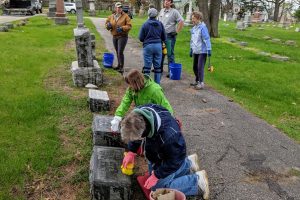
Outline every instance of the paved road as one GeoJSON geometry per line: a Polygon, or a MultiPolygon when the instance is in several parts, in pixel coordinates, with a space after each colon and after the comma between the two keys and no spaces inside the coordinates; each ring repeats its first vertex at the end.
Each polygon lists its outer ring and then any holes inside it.
{"type": "MultiPolygon", "coordinates": [[[[10,22],[24,19],[32,17],[34,16],[11,16],[6,15],[2,16],[0,14],[0,24],[7,23],[5,22],[10,22]]],[[[35,16],[39,16],[44,15],[46,14],[36,14],[38,15],[33,15],[35,16]]]]}
{"type": "MultiPolygon", "coordinates": [[[[290,175],[294,168],[299,170],[300,166],[300,146],[281,132],[264,121],[247,112],[237,104],[208,87],[200,91],[196,91],[188,85],[194,78],[189,75],[183,74],[181,81],[174,81],[164,78],[161,84],[178,117],[183,121],[183,131],[185,135],[189,153],[195,152],[199,155],[201,162],[201,168],[207,170],[209,177],[211,193],[211,199],[228,200],[238,199],[265,200],[300,200],[300,177],[290,175]],[[207,102],[202,102],[204,98],[207,102]]],[[[142,60],[142,51],[141,44],[130,38],[125,51],[125,67],[141,69],[143,65],[142,60]]],[[[91,18],[98,31],[105,40],[107,49],[113,52],[113,48],[110,34],[104,27],[104,19],[95,18],[91,18]]]]}

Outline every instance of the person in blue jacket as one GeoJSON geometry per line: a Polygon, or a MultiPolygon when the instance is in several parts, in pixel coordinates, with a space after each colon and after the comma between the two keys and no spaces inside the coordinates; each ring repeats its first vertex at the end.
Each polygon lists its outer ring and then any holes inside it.
{"type": "Polygon", "coordinates": [[[192,85],[190,86],[195,86],[195,89],[199,90],[204,88],[204,69],[206,62],[206,58],[211,56],[211,52],[212,48],[211,47],[210,36],[207,28],[205,24],[202,20],[203,20],[203,14],[200,12],[193,12],[192,17],[193,28],[191,30],[190,52],[190,57],[194,57],[193,62],[193,69],[195,76],[195,82],[190,84],[192,85]]]}
{"type": "Polygon", "coordinates": [[[207,175],[205,170],[199,171],[198,159],[197,154],[186,156],[186,144],[178,123],[169,111],[159,105],[153,104],[147,104],[142,106],[137,107],[128,115],[124,119],[121,123],[121,137],[124,142],[129,142],[128,147],[129,151],[124,158],[122,165],[126,168],[129,163],[133,163],[139,146],[136,141],[141,141],[144,156],[146,157],[149,163],[151,163],[152,171],[149,171],[150,175],[145,183],[144,187],[148,189],[155,190],[158,188],[170,188],[178,190],[182,192],[186,195],[197,195],[202,194],[204,199],[208,199],[209,195],[209,188],[207,175]]]}
{"type": "Polygon", "coordinates": [[[158,84],[160,84],[161,75],[162,71],[160,66],[162,57],[162,42],[165,42],[166,38],[166,35],[164,27],[162,23],[156,19],[156,17],[158,13],[156,9],[151,7],[148,11],[148,13],[149,19],[143,24],[139,34],[139,40],[144,43],[143,44],[143,50],[144,64],[143,73],[149,75],[151,70],[152,64],[154,68],[154,81],[158,84]]]}

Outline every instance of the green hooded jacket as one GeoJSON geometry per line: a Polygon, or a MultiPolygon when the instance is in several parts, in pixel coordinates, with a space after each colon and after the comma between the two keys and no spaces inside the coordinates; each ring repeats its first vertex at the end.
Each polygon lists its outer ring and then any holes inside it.
{"type": "Polygon", "coordinates": [[[130,107],[130,106],[133,100],[136,106],[138,106],[151,103],[159,105],[165,108],[173,115],[173,110],[169,102],[166,98],[161,87],[150,78],[149,76],[145,75],[145,84],[144,88],[137,92],[133,91],[131,88],[127,88],[126,92],[123,98],[121,103],[117,109],[115,113],[116,116],[124,117],[130,107]]]}

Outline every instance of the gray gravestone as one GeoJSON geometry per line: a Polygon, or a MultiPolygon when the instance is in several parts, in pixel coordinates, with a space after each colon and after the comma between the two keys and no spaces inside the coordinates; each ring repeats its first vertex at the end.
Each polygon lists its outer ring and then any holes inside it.
{"type": "Polygon", "coordinates": [[[14,28],[14,24],[8,22],[3,24],[5,27],[6,25],[8,29],[13,29],[14,28]]]}
{"type": "Polygon", "coordinates": [[[240,45],[241,46],[245,46],[243,47],[248,46],[248,43],[243,41],[239,43],[240,45]]]}
{"type": "Polygon", "coordinates": [[[0,32],[8,32],[8,27],[6,26],[0,26],[0,32]]]}
{"type": "Polygon", "coordinates": [[[244,22],[240,21],[238,21],[236,25],[236,29],[244,31],[242,30],[246,30],[244,29],[246,28],[244,22]]]}
{"type": "Polygon", "coordinates": [[[295,30],[295,32],[300,32],[300,28],[297,27],[295,30]]]}
{"type": "Polygon", "coordinates": [[[296,42],[292,40],[288,40],[284,43],[287,45],[292,46],[296,46],[296,42]]]}
{"type": "Polygon", "coordinates": [[[49,12],[47,14],[48,17],[55,17],[56,9],[56,0],[49,0],[49,12]]]}
{"type": "Polygon", "coordinates": [[[79,67],[78,65],[78,61],[73,61],[71,65],[72,76],[74,85],[78,87],[84,87],[89,83],[96,85],[100,85],[104,82],[103,81],[102,71],[97,61],[95,59],[94,62],[94,67],[79,67]]]}
{"type": "Polygon", "coordinates": [[[263,39],[267,40],[271,40],[272,38],[269,36],[264,36],[263,39]]]}
{"type": "Polygon", "coordinates": [[[94,146],[93,151],[90,162],[90,170],[89,181],[90,181],[92,200],[131,200],[132,193],[131,188],[131,180],[129,176],[122,174],[120,167],[122,163],[123,158],[124,150],[123,148],[109,147],[98,146],[94,146]]]}
{"type": "Polygon", "coordinates": [[[83,15],[82,4],[80,0],[76,0],[77,28],[74,29],[74,34],[78,61],[74,61],[71,68],[73,77],[73,81],[75,86],[82,87],[89,83],[96,85],[102,85],[103,81],[102,71],[97,61],[93,57],[92,43],[91,36],[89,29],[84,26],[83,15]]]}
{"type": "Polygon", "coordinates": [[[288,61],[289,59],[289,57],[277,55],[278,54],[275,54],[270,57],[276,60],[283,61],[288,61]]]}
{"type": "Polygon", "coordinates": [[[110,107],[110,103],[108,95],[106,91],[102,91],[93,89],[89,89],[89,96],[88,100],[89,104],[89,107],[91,111],[92,112],[109,111],[110,107]]]}
{"type": "Polygon", "coordinates": [[[97,115],[95,113],[93,120],[92,128],[93,136],[93,144],[96,145],[105,145],[105,143],[109,146],[118,146],[116,147],[124,146],[124,145],[121,140],[121,137],[120,132],[112,132],[111,129],[111,121],[112,121],[114,117],[113,116],[97,115]]]}

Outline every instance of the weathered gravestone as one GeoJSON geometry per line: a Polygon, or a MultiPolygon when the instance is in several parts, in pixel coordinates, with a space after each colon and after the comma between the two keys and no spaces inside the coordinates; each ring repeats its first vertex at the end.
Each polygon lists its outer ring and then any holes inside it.
{"type": "Polygon", "coordinates": [[[89,35],[91,36],[91,40],[92,52],[93,59],[96,60],[96,42],[95,35],[96,34],[92,33],[89,35]]]}
{"type": "Polygon", "coordinates": [[[55,17],[56,9],[56,0],[49,0],[49,12],[47,14],[48,17],[55,17]]]}
{"type": "Polygon", "coordinates": [[[0,24],[0,32],[8,32],[8,27],[6,26],[1,26],[0,24]]]}
{"type": "Polygon", "coordinates": [[[300,32],[300,28],[297,27],[295,30],[295,32],[300,32]]]}
{"type": "Polygon", "coordinates": [[[112,132],[111,129],[111,121],[112,121],[114,117],[112,116],[99,115],[95,114],[94,117],[92,126],[93,142],[94,145],[104,145],[120,147],[125,145],[124,144],[121,140],[121,137],[120,132],[112,132]]]}
{"type": "Polygon", "coordinates": [[[110,107],[110,103],[108,95],[106,91],[102,91],[93,89],[89,89],[89,98],[88,96],[89,107],[91,111],[92,112],[109,111],[110,107]]]}
{"type": "Polygon", "coordinates": [[[292,46],[296,46],[296,42],[293,40],[288,40],[284,43],[287,45],[292,46]]]}
{"type": "Polygon", "coordinates": [[[122,174],[120,167],[122,163],[123,158],[124,150],[123,148],[112,147],[94,146],[93,151],[90,162],[90,173],[89,178],[91,190],[92,200],[131,200],[132,198],[131,184],[131,180],[129,176],[122,174]]]}
{"type": "Polygon", "coordinates": [[[236,29],[244,31],[242,30],[246,30],[244,29],[246,28],[244,22],[240,21],[238,21],[236,25],[236,29]]]}
{"type": "Polygon", "coordinates": [[[91,35],[89,29],[84,26],[83,15],[82,4],[80,0],[77,0],[76,3],[77,24],[79,25],[74,29],[74,33],[76,46],[77,56],[78,60],[73,62],[72,63],[71,69],[73,77],[73,81],[75,86],[82,87],[89,83],[99,86],[103,83],[102,71],[98,64],[97,60],[93,59],[91,35]]]}
{"type": "Polygon", "coordinates": [[[6,25],[8,29],[13,29],[14,28],[14,24],[8,22],[3,24],[5,27],[6,25]]]}
{"type": "Polygon", "coordinates": [[[91,16],[95,16],[96,15],[95,6],[95,0],[88,0],[89,6],[89,15],[91,16]]]}

